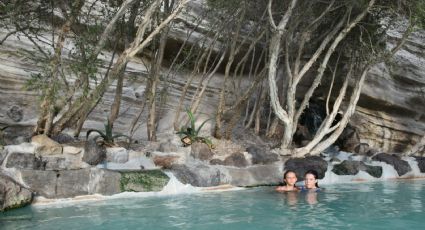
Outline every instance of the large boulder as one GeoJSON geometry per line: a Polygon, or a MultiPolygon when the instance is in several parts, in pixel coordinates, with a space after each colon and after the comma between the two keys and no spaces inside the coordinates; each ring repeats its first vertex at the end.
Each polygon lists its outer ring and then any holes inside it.
{"type": "Polygon", "coordinates": [[[412,170],[408,162],[403,160],[398,156],[394,154],[391,155],[386,153],[380,153],[371,158],[373,159],[373,160],[387,163],[388,164],[392,165],[397,172],[399,176],[401,176],[412,170]]]}
{"type": "Polygon", "coordinates": [[[160,167],[164,169],[169,169],[173,164],[177,164],[176,163],[180,157],[180,156],[169,154],[171,155],[157,155],[153,156],[153,161],[155,165],[160,167]]]}
{"type": "Polygon", "coordinates": [[[272,185],[276,185],[280,183],[282,179],[282,174],[279,165],[275,164],[270,165],[254,165],[243,169],[239,168],[225,168],[229,176],[223,179],[223,183],[229,183],[236,186],[251,186],[272,185]]]}
{"type": "Polygon", "coordinates": [[[46,162],[43,161],[41,157],[37,157],[33,154],[29,153],[12,153],[7,157],[5,165],[7,169],[8,168],[27,169],[35,169],[35,170],[39,169],[43,170],[46,166],[46,162]]]}
{"type": "Polygon", "coordinates": [[[113,148],[107,148],[106,151],[106,159],[108,162],[121,163],[126,163],[129,159],[129,153],[127,149],[120,147],[115,147],[113,148]]]}
{"type": "Polygon", "coordinates": [[[105,160],[106,158],[106,148],[103,146],[96,143],[96,141],[91,139],[86,142],[84,146],[84,151],[83,155],[82,160],[90,165],[96,165],[105,160]]]}
{"type": "Polygon", "coordinates": [[[284,170],[291,170],[295,172],[298,178],[303,178],[305,173],[309,170],[314,170],[318,172],[319,179],[325,178],[324,177],[326,170],[327,172],[328,163],[322,158],[318,156],[308,156],[310,157],[300,158],[292,158],[286,161],[284,166],[284,170]]]}
{"type": "Polygon", "coordinates": [[[31,141],[33,145],[35,145],[36,146],[35,151],[36,154],[41,156],[48,155],[57,155],[62,154],[62,149],[63,151],[62,145],[51,139],[46,135],[38,135],[33,137],[32,137],[31,141]]]}
{"type": "Polygon", "coordinates": [[[32,192],[27,188],[17,182],[13,179],[5,175],[0,172],[0,211],[4,211],[16,208],[22,207],[31,203],[32,201],[32,192]]]}
{"type": "Polygon", "coordinates": [[[34,170],[20,170],[23,182],[31,188],[37,194],[49,198],[67,198],[82,195],[97,194],[112,195],[121,192],[120,187],[120,180],[121,176],[119,172],[117,172],[103,169],[91,168],[86,169],[54,171],[34,170]]]}
{"type": "Polygon", "coordinates": [[[245,157],[243,153],[234,153],[224,159],[223,164],[229,166],[241,167],[245,167],[248,166],[248,162],[245,157]]]}
{"type": "Polygon", "coordinates": [[[213,155],[214,155],[210,148],[207,144],[198,142],[196,142],[191,145],[191,152],[190,154],[193,158],[198,159],[203,161],[207,161],[212,159],[213,155]]]}
{"type": "Polygon", "coordinates": [[[367,172],[369,174],[374,177],[379,178],[382,176],[382,167],[380,166],[373,166],[367,165],[364,163],[360,161],[350,161],[344,160],[341,164],[335,165],[334,166],[332,170],[335,174],[340,175],[356,175],[360,170],[363,171],[367,172]]]}
{"type": "Polygon", "coordinates": [[[268,164],[273,163],[279,160],[279,156],[275,153],[268,151],[265,147],[249,146],[246,151],[250,154],[252,155],[251,162],[252,160],[252,164],[268,164]]]}
{"type": "Polygon", "coordinates": [[[176,145],[171,142],[161,142],[159,146],[158,151],[166,153],[175,152],[177,152],[178,149],[176,145]]]}
{"type": "Polygon", "coordinates": [[[191,166],[179,164],[175,164],[170,167],[170,170],[179,181],[185,184],[190,184],[194,186],[200,187],[204,187],[215,186],[219,185],[221,181],[221,174],[219,170],[205,165],[191,165],[191,166]]]}

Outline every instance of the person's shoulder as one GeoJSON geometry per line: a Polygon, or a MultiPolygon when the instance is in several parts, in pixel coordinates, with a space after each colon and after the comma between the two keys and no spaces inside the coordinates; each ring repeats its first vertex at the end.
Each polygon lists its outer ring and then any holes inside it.
{"type": "Polygon", "coordinates": [[[275,190],[279,192],[281,192],[286,191],[286,190],[285,186],[278,186],[278,188],[277,186],[275,190]]]}

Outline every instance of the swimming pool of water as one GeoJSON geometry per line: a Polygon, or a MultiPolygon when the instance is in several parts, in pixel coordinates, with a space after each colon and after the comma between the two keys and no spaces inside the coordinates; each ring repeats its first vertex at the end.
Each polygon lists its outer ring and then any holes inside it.
{"type": "Polygon", "coordinates": [[[255,188],[237,191],[145,197],[122,198],[93,201],[82,201],[69,204],[41,205],[34,205],[21,209],[0,213],[0,229],[117,229],[121,230],[128,229],[417,229],[422,227],[425,216],[425,180],[405,180],[355,184],[326,185],[325,191],[317,193],[288,193],[284,194],[275,192],[272,187],[255,188]]]}

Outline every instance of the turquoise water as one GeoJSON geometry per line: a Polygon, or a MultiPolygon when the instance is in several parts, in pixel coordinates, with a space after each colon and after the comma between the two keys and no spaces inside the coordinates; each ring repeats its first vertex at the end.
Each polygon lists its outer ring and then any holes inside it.
{"type": "Polygon", "coordinates": [[[0,213],[0,229],[120,229],[269,229],[420,229],[425,221],[425,180],[397,181],[355,184],[327,185],[325,191],[318,193],[294,193],[282,194],[274,192],[272,187],[255,188],[238,191],[194,194],[154,197],[122,198],[98,201],[80,202],[65,206],[33,206],[4,213],[0,213]]]}

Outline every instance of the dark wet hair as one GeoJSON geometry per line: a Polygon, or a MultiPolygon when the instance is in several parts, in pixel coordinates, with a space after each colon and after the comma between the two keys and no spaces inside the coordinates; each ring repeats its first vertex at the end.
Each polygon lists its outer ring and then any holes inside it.
{"type": "Polygon", "coordinates": [[[288,170],[284,173],[283,178],[283,186],[286,186],[287,184],[285,181],[286,177],[288,173],[294,173],[296,176],[296,172],[292,170],[288,170]]]}
{"type": "MultiPolygon", "coordinates": [[[[318,172],[315,170],[309,170],[305,172],[304,177],[308,174],[309,174],[313,175],[316,180],[318,179],[318,172]]],[[[318,189],[319,187],[318,182],[316,182],[315,185],[318,189]]]]}

